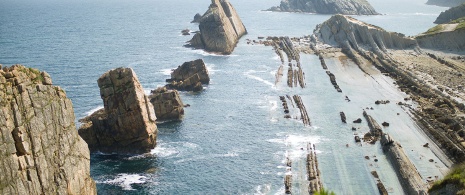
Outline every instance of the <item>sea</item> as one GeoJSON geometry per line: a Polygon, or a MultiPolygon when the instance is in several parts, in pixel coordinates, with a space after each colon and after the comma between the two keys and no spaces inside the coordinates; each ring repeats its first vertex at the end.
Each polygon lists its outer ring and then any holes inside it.
{"type": "MultiPolygon", "coordinates": [[[[211,2],[207,0],[0,0],[0,64],[6,66],[21,64],[48,72],[56,85],[64,89],[73,103],[77,126],[78,120],[103,107],[96,80],[108,70],[120,67],[130,67],[135,71],[146,93],[166,83],[172,69],[187,61],[203,58],[209,70],[211,81],[201,93],[181,92],[183,103],[192,105],[186,109],[182,121],[158,122],[157,147],[148,155],[124,156],[99,153],[91,154],[91,175],[96,182],[98,194],[284,194],[284,175],[292,175],[292,193],[297,194],[308,194],[308,184],[305,173],[306,145],[315,143],[323,187],[338,194],[378,194],[377,181],[370,172],[376,171],[390,194],[403,194],[402,187],[379,144],[354,143],[354,136],[363,134],[369,130],[361,112],[366,109],[379,123],[386,121],[392,124],[383,131],[390,133],[395,140],[399,141],[425,181],[429,179],[441,179],[448,168],[448,163],[440,159],[441,153],[421,146],[430,141],[409,116],[408,109],[395,104],[408,96],[396,88],[392,79],[381,74],[366,75],[352,62],[341,63],[336,57],[326,59],[329,70],[334,73],[343,93],[337,93],[315,55],[302,54],[301,61],[306,83],[306,88],[288,88],[285,80],[275,84],[275,75],[282,62],[270,47],[247,43],[246,39],[256,40],[260,36],[278,36],[301,37],[312,34],[317,24],[329,19],[331,15],[268,12],[263,10],[280,4],[280,0],[230,0],[247,28],[248,34],[242,37],[232,55],[218,55],[182,46],[192,37],[181,35],[183,29],[198,30],[197,24],[190,23],[196,13],[204,14],[211,2]],[[312,124],[305,127],[299,119],[285,119],[279,95],[301,95],[312,124]],[[345,111],[349,124],[340,121],[339,111],[345,111]],[[391,100],[391,104],[375,105],[375,100],[391,100]],[[286,167],[286,158],[292,160],[292,168],[286,167]],[[351,123],[358,118],[364,119],[360,125],[351,123]],[[346,95],[351,101],[345,100],[346,95]]],[[[439,13],[448,8],[426,5],[426,0],[368,0],[381,15],[353,17],[389,30],[413,36],[428,30],[439,13]]]]}

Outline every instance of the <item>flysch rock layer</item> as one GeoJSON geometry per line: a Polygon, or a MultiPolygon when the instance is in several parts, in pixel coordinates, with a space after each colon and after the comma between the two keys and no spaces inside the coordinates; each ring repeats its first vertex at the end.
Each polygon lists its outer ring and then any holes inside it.
{"type": "Polygon", "coordinates": [[[53,86],[50,76],[45,72],[41,72],[37,69],[27,68],[21,65],[14,65],[0,70],[0,165],[0,194],[96,194],[96,184],[90,176],[90,156],[88,146],[77,134],[72,101],[66,97],[66,93],[59,86],[53,86]]]}
{"type": "Polygon", "coordinates": [[[108,153],[131,154],[144,153],[148,152],[156,146],[157,131],[157,127],[155,122],[156,118],[153,107],[140,84],[134,71],[130,68],[117,68],[104,73],[98,80],[101,97],[104,103],[104,108],[81,120],[82,124],[79,130],[79,134],[88,144],[91,151],[98,151],[108,153]]]}
{"type": "Polygon", "coordinates": [[[160,120],[177,120],[181,119],[184,114],[184,106],[182,101],[177,90],[167,90],[165,86],[152,91],[149,97],[150,101],[153,105],[157,119],[160,120]]]}
{"type": "Polygon", "coordinates": [[[208,84],[210,81],[208,71],[204,62],[202,59],[197,59],[197,60],[185,62],[171,73],[171,78],[166,80],[166,81],[170,83],[165,86],[169,89],[174,89],[182,91],[193,91],[195,92],[203,90],[202,84],[208,84]]]}
{"type": "Polygon", "coordinates": [[[199,49],[204,49],[210,52],[215,52],[223,54],[230,54],[234,49],[238,41],[247,31],[235,9],[228,0],[213,0],[207,11],[199,20],[198,18],[200,32],[195,34],[187,46],[193,47],[199,49]]]}
{"type": "Polygon", "coordinates": [[[364,0],[282,0],[279,6],[273,7],[267,10],[270,11],[293,12],[303,12],[323,14],[333,14],[356,15],[378,15],[374,8],[370,5],[368,1],[364,0]]]}

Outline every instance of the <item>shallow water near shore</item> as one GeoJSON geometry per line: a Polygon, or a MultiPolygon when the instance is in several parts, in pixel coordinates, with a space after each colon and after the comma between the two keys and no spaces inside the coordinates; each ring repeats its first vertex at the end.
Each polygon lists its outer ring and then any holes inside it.
{"type": "MultiPolygon", "coordinates": [[[[360,135],[369,131],[361,112],[368,107],[374,107],[367,112],[380,123],[384,121],[390,122],[391,126],[384,129],[400,142],[423,177],[441,177],[445,166],[429,149],[421,147],[428,140],[418,129],[405,110],[395,104],[406,96],[393,86],[392,80],[378,73],[371,77],[367,76],[351,62],[343,63],[336,58],[325,59],[330,71],[334,73],[343,93],[339,93],[333,88],[316,55],[302,55],[301,61],[306,77],[307,88],[287,88],[285,78],[275,86],[275,74],[281,64],[271,47],[247,44],[245,39],[255,39],[259,36],[301,36],[311,34],[316,25],[328,19],[331,15],[319,15],[295,13],[277,13],[260,11],[279,4],[279,1],[261,0],[256,1],[230,0],[241,17],[249,33],[241,39],[232,55],[222,56],[181,47],[190,37],[180,35],[183,29],[197,30],[196,24],[189,23],[196,12],[203,13],[211,1],[158,1],[141,0],[131,1],[101,1],[79,0],[66,2],[50,0],[35,1],[25,0],[13,1],[7,0],[0,3],[0,64],[9,65],[17,63],[47,71],[52,77],[54,84],[62,87],[73,102],[77,119],[84,117],[102,105],[96,79],[107,70],[122,66],[133,68],[146,92],[164,84],[168,71],[187,61],[201,58],[207,63],[211,76],[211,82],[202,93],[181,93],[183,102],[192,106],[186,109],[183,121],[159,123],[158,146],[148,155],[123,157],[114,155],[96,154],[91,155],[91,175],[96,180],[99,194],[284,194],[283,178],[285,174],[293,174],[294,181],[293,192],[302,195],[306,189],[304,158],[306,153],[300,149],[305,148],[308,142],[315,143],[324,187],[340,194],[378,194],[374,179],[369,172],[376,170],[389,192],[393,194],[403,194],[395,173],[378,145],[354,144],[354,133],[360,135]],[[279,95],[293,95],[301,95],[312,123],[311,127],[304,127],[300,120],[284,119],[279,95]],[[345,125],[340,122],[339,111],[346,112],[349,123],[345,125]],[[294,162],[290,173],[285,166],[286,155],[294,162]],[[375,105],[375,100],[389,99],[391,104],[375,105]],[[357,118],[362,118],[364,122],[358,126],[350,124],[357,118]],[[351,130],[352,125],[359,128],[355,132],[351,130]],[[350,102],[343,100],[346,95],[350,98],[350,102]]],[[[412,35],[426,31],[440,12],[447,8],[424,5],[425,0],[387,2],[379,0],[372,0],[372,4],[378,12],[385,14],[377,16],[353,16],[391,31],[412,35]]]]}

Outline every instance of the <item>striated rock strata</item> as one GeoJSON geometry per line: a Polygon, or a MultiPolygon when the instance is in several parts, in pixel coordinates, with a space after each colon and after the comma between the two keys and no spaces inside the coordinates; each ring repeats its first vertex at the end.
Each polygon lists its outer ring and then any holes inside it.
{"type": "Polygon", "coordinates": [[[445,11],[440,13],[440,14],[437,18],[434,23],[439,24],[447,23],[460,18],[465,17],[465,3],[458,6],[454,7],[453,7],[445,11]]]}
{"type": "Polygon", "coordinates": [[[148,152],[156,146],[157,128],[155,122],[156,118],[153,107],[140,84],[134,71],[130,68],[117,68],[104,73],[98,80],[101,97],[104,103],[104,108],[81,120],[83,124],[79,130],[79,134],[88,144],[91,151],[99,151],[109,153],[118,153],[122,154],[143,153],[148,152]]]}
{"type": "Polygon", "coordinates": [[[205,64],[202,59],[198,59],[193,61],[185,62],[171,73],[171,78],[166,80],[169,84],[165,86],[170,89],[174,89],[184,91],[194,91],[194,92],[203,90],[202,84],[208,84],[210,81],[208,71],[205,64]]]}
{"type": "Polygon", "coordinates": [[[150,101],[153,105],[157,119],[160,120],[164,120],[181,119],[184,114],[183,102],[182,101],[177,90],[167,90],[166,87],[161,87],[151,91],[151,95],[149,97],[150,101]]]}
{"type": "Polygon", "coordinates": [[[246,29],[234,8],[228,0],[212,0],[212,2],[205,14],[200,19],[194,20],[199,23],[199,28],[200,32],[195,34],[193,38],[189,42],[188,46],[212,52],[217,52],[223,54],[231,54],[240,38],[247,33],[246,29]]]}
{"type": "Polygon", "coordinates": [[[78,136],[75,125],[75,119],[72,102],[66,97],[66,93],[59,86],[53,86],[50,76],[45,72],[41,72],[36,69],[28,68],[21,65],[16,65],[11,67],[6,67],[0,70],[0,127],[1,137],[0,146],[1,150],[0,165],[0,194],[96,194],[96,186],[90,175],[90,159],[89,150],[86,143],[78,136]]]}
{"type": "Polygon", "coordinates": [[[323,14],[334,14],[357,15],[375,15],[379,14],[375,10],[366,0],[282,0],[279,6],[273,7],[267,10],[268,11],[294,12],[305,12],[323,14]]]}

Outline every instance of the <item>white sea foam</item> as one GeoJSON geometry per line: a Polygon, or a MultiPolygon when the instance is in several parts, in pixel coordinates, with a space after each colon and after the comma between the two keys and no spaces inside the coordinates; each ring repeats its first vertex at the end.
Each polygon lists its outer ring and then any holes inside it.
{"type": "Polygon", "coordinates": [[[172,71],[172,69],[163,69],[159,71],[161,73],[166,76],[170,76],[172,71]]]}
{"type": "Polygon", "coordinates": [[[224,157],[234,157],[239,156],[239,154],[235,152],[231,151],[226,154],[222,155],[224,157]]]}
{"type": "Polygon", "coordinates": [[[215,68],[215,64],[211,64],[207,63],[205,64],[208,71],[209,75],[211,75],[215,74],[215,72],[219,71],[213,68],[215,68]]]}
{"type": "Polygon", "coordinates": [[[251,75],[257,71],[251,70],[248,71],[243,74],[250,78],[254,79],[263,83],[272,87],[273,88],[275,88],[275,85],[269,81],[266,80],[260,77],[253,75],[251,75]]]}
{"type": "Polygon", "coordinates": [[[111,180],[107,180],[102,182],[96,182],[98,183],[102,183],[109,184],[118,185],[124,189],[122,190],[134,190],[131,185],[134,184],[141,184],[146,182],[147,177],[137,174],[118,174],[116,178],[111,180]]]}
{"type": "Polygon", "coordinates": [[[101,106],[99,106],[91,110],[86,112],[85,115],[88,116],[89,116],[95,112],[105,107],[101,106]]]}
{"type": "Polygon", "coordinates": [[[152,149],[150,153],[155,155],[159,157],[166,157],[174,155],[179,153],[180,152],[174,149],[175,148],[164,147],[163,145],[159,144],[158,146],[153,149],[152,149]]]}
{"type": "Polygon", "coordinates": [[[271,185],[269,184],[262,184],[264,185],[260,185],[255,188],[255,192],[254,195],[262,195],[269,194],[269,193],[271,189],[271,185]]]}
{"type": "Polygon", "coordinates": [[[277,109],[278,108],[278,104],[276,100],[270,100],[269,102],[271,105],[270,111],[273,111],[277,109]]]}

